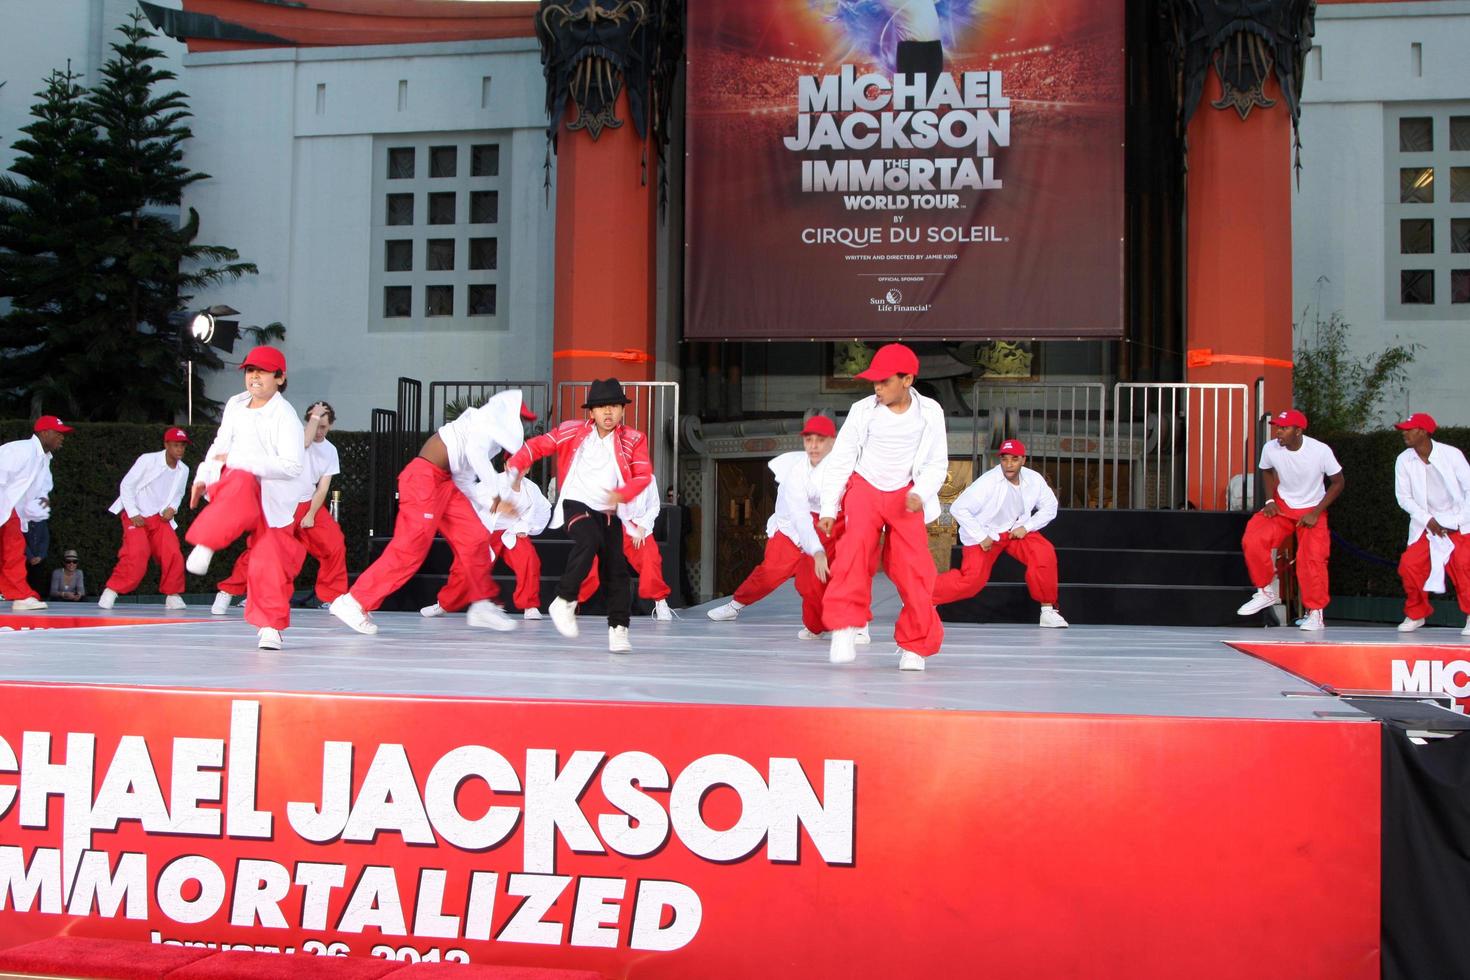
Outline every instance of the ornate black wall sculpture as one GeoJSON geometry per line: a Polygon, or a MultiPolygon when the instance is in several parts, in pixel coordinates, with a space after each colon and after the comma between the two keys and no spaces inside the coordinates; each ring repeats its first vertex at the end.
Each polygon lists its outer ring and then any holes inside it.
{"type": "Polygon", "coordinates": [[[1202,96],[1207,72],[1212,66],[1222,82],[1223,98],[1210,104],[1217,109],[1234,108],[1243,120],[1255,106],[1269,108],[1276,103],[1264,95],[1264,83],[1274,75],[1291,116],[1295,142],[1296,168],[1300,170],[1300,143],[1298,127],[1305,58],[1312,45],[1316,0],[1162,0],[1162,13],[1166,23],[1166,36],[1176,77],[1177,135],[1182,139],[1202,96]]]}

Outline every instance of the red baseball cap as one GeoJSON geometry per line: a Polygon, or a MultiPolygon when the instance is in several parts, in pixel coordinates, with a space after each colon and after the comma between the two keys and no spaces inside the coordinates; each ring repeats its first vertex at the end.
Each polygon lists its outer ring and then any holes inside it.
{"type": "Polygon", "coordinates": [[[1306,429],[1308,425],[1307,417],[1301,412],[1295,409],[1288,409],[1282,411],[1272,418],[1271,425],[1306,429]]]}
{"type": "Polygon", "coordinates": [[[523,420],[530,421],[536,421],[538,418],[537,414],[533,411],[523,402],[520,407],[520,416],[523,420]]]}
{"type": "Polygon", "coordinates": [[[919,365],[918,356],[904,344],[892,343],[883,346],[875,354],[868,368],[855,376],[860,379],[872,381],[881,381],[898,374],[918,375],[919,365]]]}
{"type": "Polygon", "coordinates": [[[1025,445],[1020,440],[1014,439],[1008,439],[1003,441],[998,450],[998,455],[1011,455],[1020,457],[1024,457],[1028,454],[1025,445]]]}
{"type": "Polygon", "coordinates": [[[286,360],[284,354],[276,348],[268,345],[262,345],[255,348],[248,354],[240,366],[241,370],[252,367],[272,372],[286,372],[286,360]]]}
{"type": "Polygon", "coordinates": [[[1412,414],[1401,422],[1397,423],[1395,427],[1400,430],[1422,429],[1428,434],[1433,434],[1437,428],[1435,420],[1427,413],[1420,412],[1412,414]]]}
{"type": "Polygon", "coordinates": [[[192,441],[184,430],[178,427],[173,427],[166,431],[163,438],[163,442],[176,442],[191,443],[192,441]]]}
{"type": "Polygon", "coordinates": [[[821,415],[815,415],[807,419],[801,431],[801,436],[814,435],[832,437],[836,437],[836,428],[832,419],[821,415]]]}
{"type": "Polygon", "coordinates": [[[34,424],[33,432],[38,433],[49,431],[54,431],[62,433],[68,433],[73,431],[73,427],[64,424],[58,417],[49,415],[38,418],[34,424]]]}

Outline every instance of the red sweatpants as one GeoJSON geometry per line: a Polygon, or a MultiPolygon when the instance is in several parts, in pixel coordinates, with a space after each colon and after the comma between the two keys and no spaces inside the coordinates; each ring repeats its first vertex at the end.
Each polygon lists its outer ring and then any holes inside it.
{"type": "MultiPolygon", "coordinates": [[[[527,535],[522,535],[514,548],[504,549],[502,531],[490,534],[490,561],[492,568],[497,558],[502,558],[515,575],[517,587],[511,599],[517,609],[539,608],[541,565],[539,555],[527,535]]],[[[465,599],[467,581],[464,577],[454,575],[452,568],[450,579],[438,594],[436,602],[447,612],[456,612],[466,608],[471,600],[465,599]]],[[[498,596],[498,585],[493,585],[495,591],[490,598],[498,596]]]]}
{"type": "Polygon", "coordinates": [[[159,585],[161,592],[166,595],[182,594],[185,586],[183,559],[175,529],[158,515],[147,516],[143,527],[134,526],[125,510],[119,514],[123,530],[122,539],[115,568],[104,586],[120,595],[132,592],[146,573],[150,556],[158,562],[160,570],[159,585]]]}
{"type": "MultiPolygon", "coordinates": [[[[324,506],[318,510],[313,528],[304,528],[299,523],[311,505],[309,500],[298,504],[294,516],[295,533],[309,554],[318,559],[319,566],[315,589],[318,601],[329,602],[348,590],[345,554],[345,539],[339,525],[324,506]]],[[[254,542],[253,533],[247,540],[247,547],[237,559],[228,578],[218,583],[217,589],[235,596],[246,594],[250,555],[254,542]]]]}
{"type": "Polygon", "coordinates": [[[1330,602],[1328,567],[1331,539],[1326,513],[1321,514],[1313,527],[1300,526],[1297,522],[1307,511],[1289,509],[1277,499],[1278,515],[1270,518],[1258,511],[1249,521],[1242,539],[1242,548],[1249,577],[1258,589],[1268,586],[1277,573],[1271,551],[1281,546],[1294,532],[1297,540],[1296,563],[1298,585],[1304,607],[1308,610],[1323,610],[1330,602]]]}
{"type": "Polygon", "coordinates": [[[28,583],[24,535],[20,528],[19,516],[13,512],[0,528],[0,594],[9,600],[40,598],[28,583]]]}
{"type": "MultiPolygon", "coordinates": [[[[1407,617],[1419,619],[1432,615],[1433,607],[1423,586],[1431,567],[1428,531],[1426,531],[1403,553],[1399,565],[1399,572],[1405,591],[1405,613],[1407,617]]],[[[1446,574],[1453,585],[1461,611],[1470,616],[1470,540],[1457,531],[1450,531],[1449,536],[1456,546],[1446,566],[1446,574]]]]}
{"type": "Polygon", "coordinates": [[[228,546],[243,534],[250,532],[250,558],[245,576],[249,600],[245,610],[245,621],[261,628],[286,629],[290,623],[290,602],[294,581],[305,558],[305,548],[297,538],[295,524],[273,529],[266,521],[260,504],[260,486],[257,477],[245,471],[227,469],[221,479],[210,491],[210,502],[191,524],[186,535],[187,542],[218,551],[228,546]]]}
{"type": "MultiPolygon", "coordinates": [[[[623,530],[623,552],[632,574],[639,576],[638,594],[640,598],[655,601],[666,599],[672,591],[663,578],[661,553],[651,534],[645,538],[641,548],[634,548],[631,537],[623,530]]],[[[597,557],[595,557],[578,595],[578,602],[584,602],[596,592],[600,585],[597,557]]]]}
{"type": "Polygon", "coordinates": [[[879,491],[855,473],[849,480],[842,503],[846,529],[830,573],[823,604],[823,621],[828,630],[862,626],[871,621],[872,560],[880,531],[887,529],[883,560],[887,574],[897,587],[903,605],[894,630],[898,647],[928,657],[939,651],[944,631],[932,598],[937,573],[928,546],[928,536],[922,511],[909,512],[904,504],[912,485],[888,492],[879,491]]]}
{"type": "MultiPolygon", "coordinates": [[[[743,605],[749,605],[765,597],[790,578],[795,577],[795,586],[802,599],[802,624],[812,633],[822,633],[825,628],[823,621],[823,603],[828,583],[820,581],[816,575],[814,559],[803,551],[784,534],[778,533],[768,538],[762,561],[739,586],[732,598],[743,605]]],[[[830,544],[827,548],[830,572],[834,551],[830,544]]]]}
{"type": "Polygon", "coordinates": [[[398,475],[398,512],[393,536],[382,554],[354,583],[351,593],[365,611],[373,611],[417,571],[427,555],[437,532],[443,534],[454,555],[449,580],[462,588],[465,604],[495,596],[497,592],[490,575],[489,534],[468,499],[455,487],[449,472],[417,456],[398,475]]]}
{"type": "Polygon", "coordinates": [[[1025,578],[1031,597],[1044,605],[1056,605],[1058,596],[1058,567],[1054,546],[1038,532],[1031,532],[1019,539],[1006,536],[995,542],[987,552],[977,544],[963,547],[961,568],[950,570],[937,576],[933,595],[935,606],[976,595],[984,588],[1000,555],[1008,553],[1026,567],[1025,578]]]}

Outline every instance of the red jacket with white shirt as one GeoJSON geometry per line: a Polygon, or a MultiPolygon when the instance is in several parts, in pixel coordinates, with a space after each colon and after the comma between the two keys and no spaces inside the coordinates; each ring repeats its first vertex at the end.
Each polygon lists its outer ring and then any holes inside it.
{"type": "MultiPolygon", "coordinates": [[[[506,466],[524,474],[536,459],[555,455],[558,487],[565,487],[577,451],[587,437],[595,433],[595,423],[589,419],[564,422],[548,433],[528,439],[506,466]]],[[[623,483],[614,490],[625,501],[631,501],[639,495],[652,479],[653,473],[647,440],[643,433],[620,424],[612,432],[614,456],[623,483]]],[[[550,526],[554,528],[562,525],[562,500],[559,492],[554,516],[550,526]]]]}

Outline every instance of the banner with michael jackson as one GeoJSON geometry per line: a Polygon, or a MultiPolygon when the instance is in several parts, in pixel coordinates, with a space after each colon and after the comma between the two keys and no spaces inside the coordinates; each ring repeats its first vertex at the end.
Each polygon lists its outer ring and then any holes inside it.
{"type": "Polygon", "coordinates": [[[693,338],[1048,338],[1122,335],[1124,81],[1123,0],[707,0],[689,7],[687,94],[686,336],[693,338]]]}

